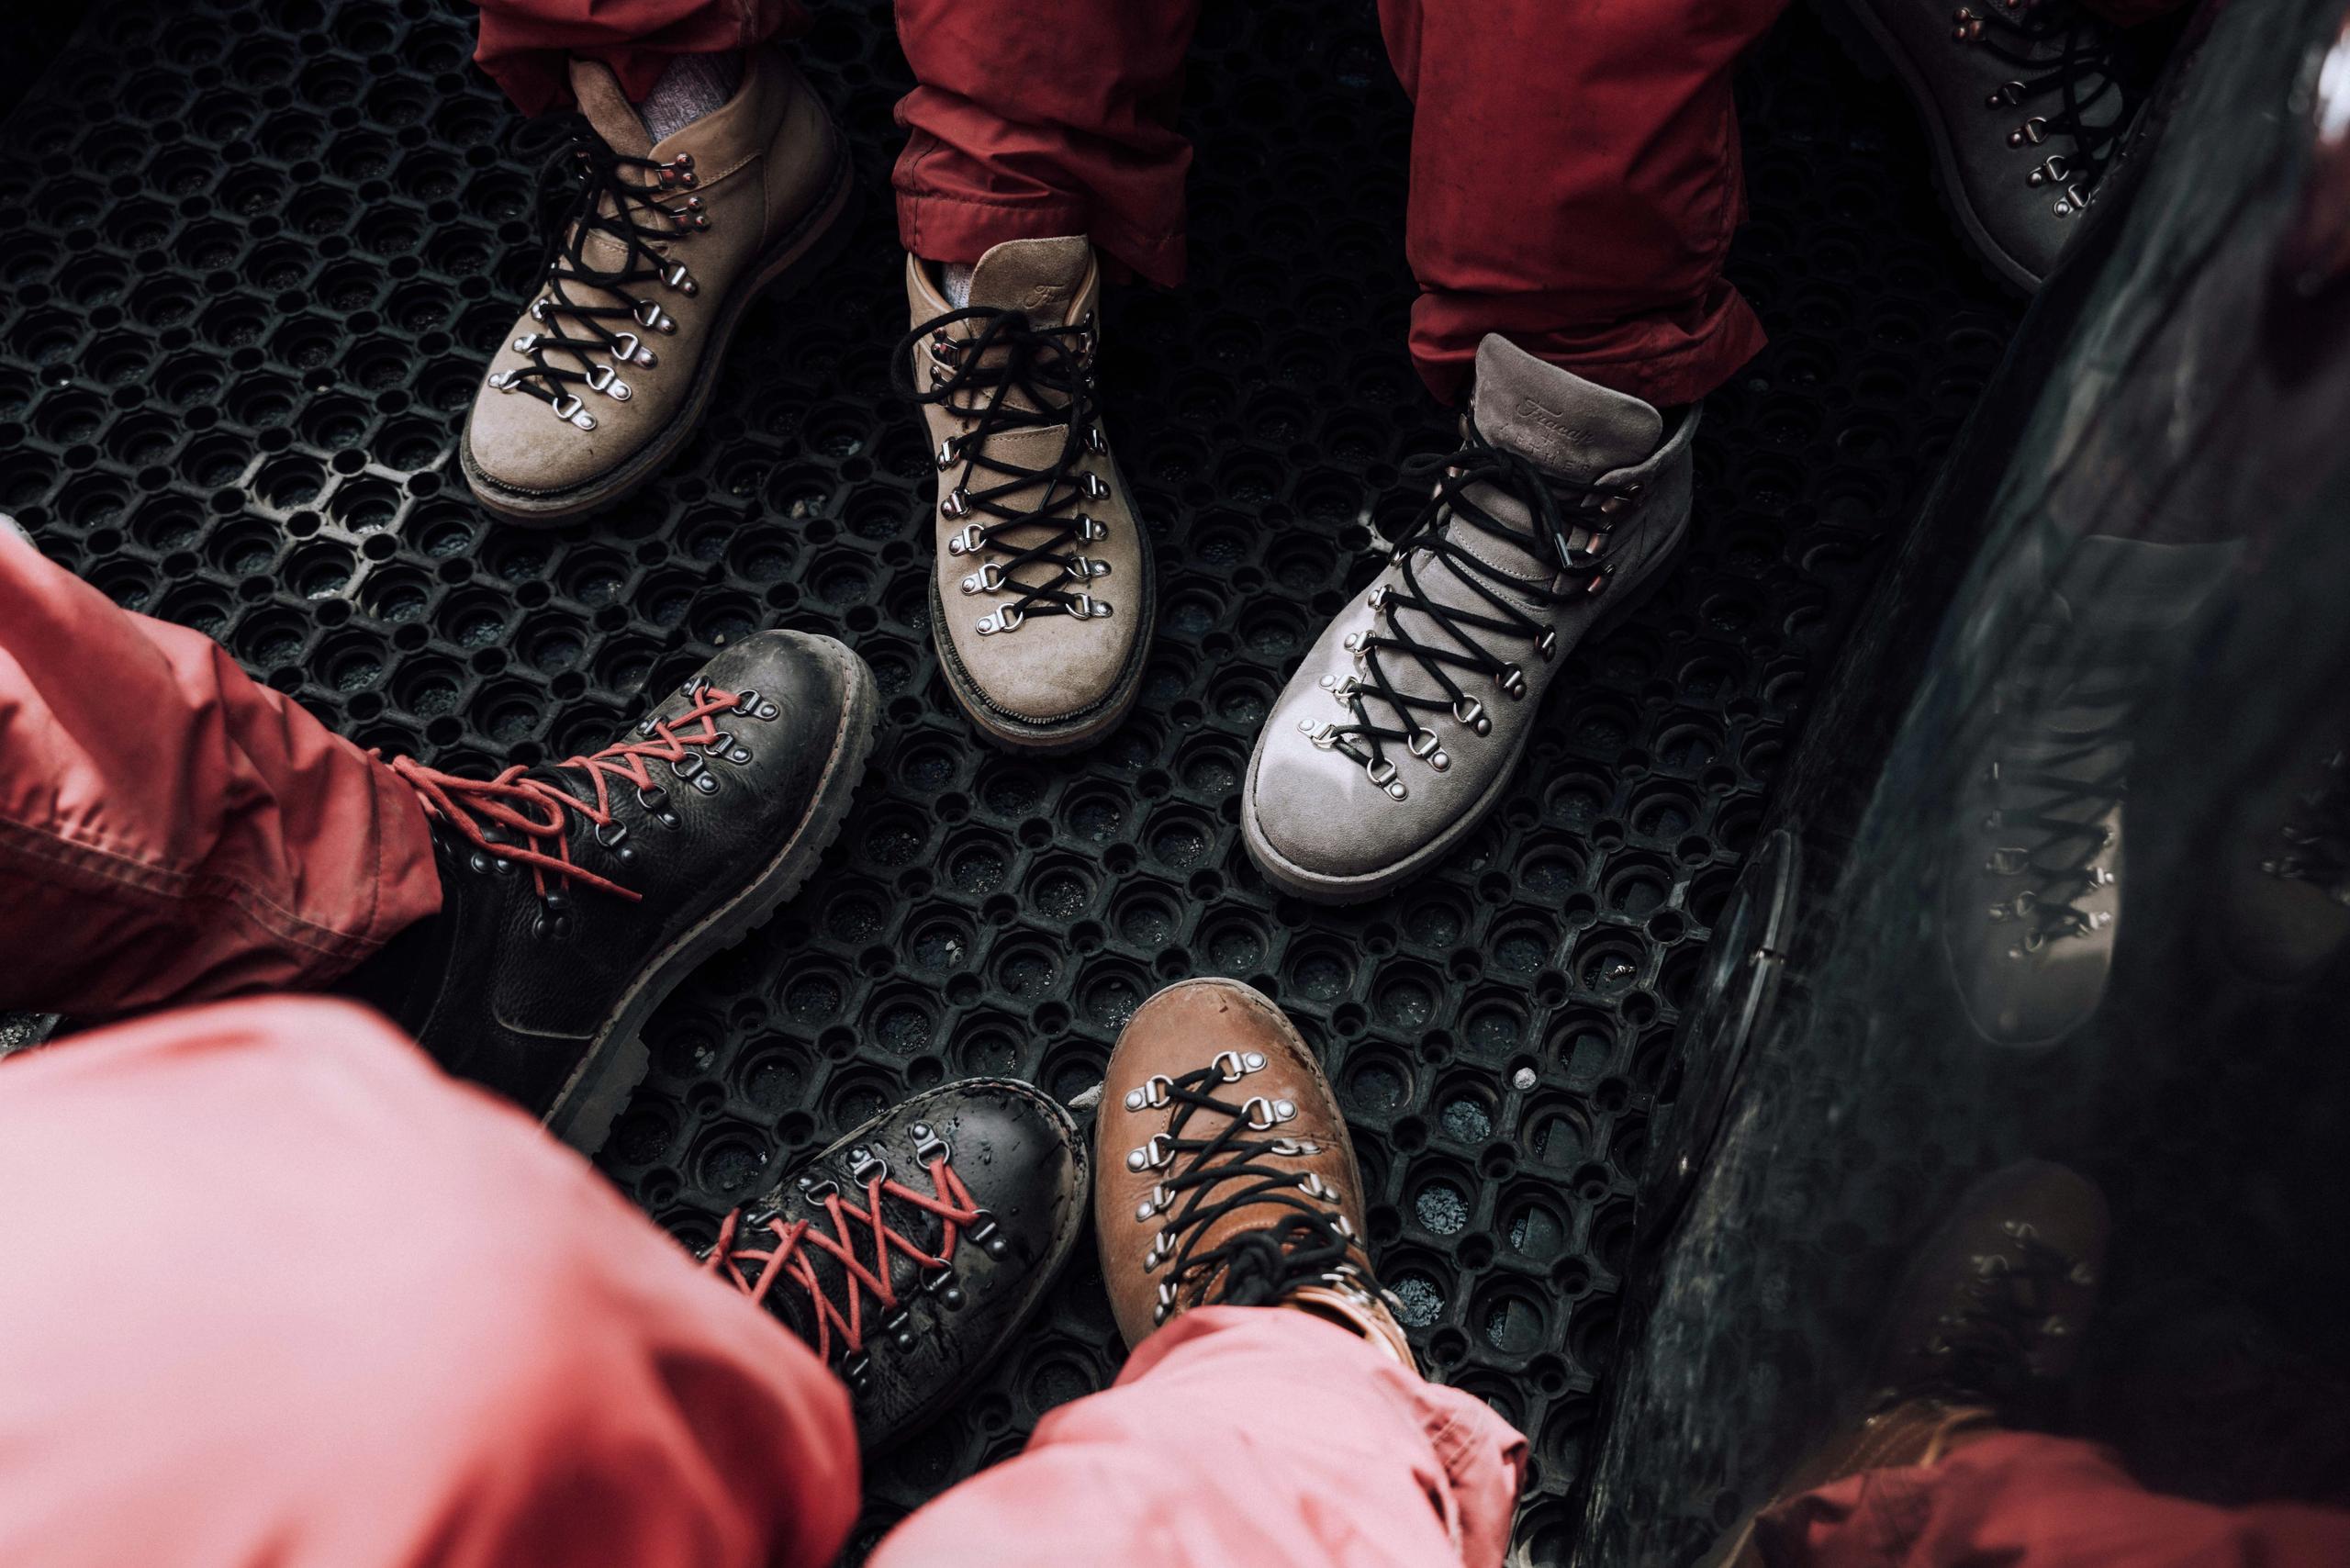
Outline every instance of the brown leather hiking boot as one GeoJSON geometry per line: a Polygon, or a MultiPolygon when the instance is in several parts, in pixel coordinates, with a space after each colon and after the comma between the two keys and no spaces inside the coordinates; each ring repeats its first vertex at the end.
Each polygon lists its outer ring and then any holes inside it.
{"type": "Polygon", "coordinates": [[[1151,554],[1104,435],[1093,379],[1101,273],[1084,238],[1009,241],[988,251],[974,269],[967,308],[951,307],[930,263],[909,256],[907,284],[912,327],[899,357],[900,389],[921,408],[936,456],[936,557],[931,592],[932,634],[951,689],[983,734],[1006,747],[1051,752],[1078,748],[1106,734],[1128,712],[1138,691],[1154,612],[1151,554]]]}
{"type": "Polygon", "coordinates": [[[1753,1541],[1755,1518],[1780,1502],[1868,1469],[1932,1463],[1957,1448],[2045,1409],[2072,1369],[2096,1298],[2110,1225],[2105,1200],[2097,1186],[2065,1167],[2027,1159],[1983,1177],[1962,1196],[1941,1228],[1920,1247],[1895,1299],[1873,1372],[1867,1414],[1833,1435],[1791,1471],[1772,1499],[1723,1538],[1703,1561],[1704,1568],[1762,1563],[1753,1541]]]}
{"type": "Polygon", "coordinates": [[[762,48],[745,56],[742,83],[730,101],[655,144],[607,67],[576,60],[570,76],[583,122],[568,151],[576,189],[539,290],[490,364],[461,446],[461,466],[476,497],[491,510],[517,521],[552,525],[615,501],[651,477],[691,433],[714,387],[723,353],[751,299],[767,286],[800,282],[822,265],[849,199],[846,151],[822,102],[780,53],[762,48]]]}
{"type": "Polygon", "coordinates": [[[1243,983],[1199,978],[1168,987],[1143,1004],[1123,1031],[1105,1073],[1096,1135],[1095,1215],[1103,1275],[1118,1325],[1130,1348],[1180,1312],[1203,1305],[1292,1305],[1337,1321],[1414,1363],[1403,1332],[1380,1290],[1360,1240],[1363,1210],[1358,1169],[1343,1114],[1309,1047],[1271,1001],[1243,983]]]}

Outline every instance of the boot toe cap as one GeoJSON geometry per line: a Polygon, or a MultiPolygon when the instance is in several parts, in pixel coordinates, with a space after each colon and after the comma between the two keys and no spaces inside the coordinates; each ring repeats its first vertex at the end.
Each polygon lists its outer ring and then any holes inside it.
{"type": "Polygon", "coordinates": [[[1269,726],[1243,804],[1254,837],[1294,872],[1319,879],[1341,879],[1377,875],[1409,855],[1417,845],[1411,814],[1371,780],[1360,764],[1337,751],[1320,748],[1296,731],[1284,734],[1269,726]]]}
{"type": "Polygon", "coordinates": [[[528,496],[555,496],[587,484],[612,468],[628,455],[603,428],[586,431],[556,415],[552,405],[528,392],[498,390],[485,385],[478,394],[465,431],[464,449],[471,469],[502,489],[528,496]]]}

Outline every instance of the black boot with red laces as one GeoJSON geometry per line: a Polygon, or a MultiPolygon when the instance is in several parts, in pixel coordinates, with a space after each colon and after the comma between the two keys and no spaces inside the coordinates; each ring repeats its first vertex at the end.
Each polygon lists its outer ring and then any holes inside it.
{"type": "Polygon", "coordinates": [[[785,1175],[759,1197],[726,1216],[704,1264],[756,1299],[813,1349],[848,1384],[862,1448],[883,1450],[929,1422],[1001,1360],[1035,1312],[1082,1234],[1090,1185],[1085,1147],[1068,1111],[1039,1090],[1013,1081],[971,1080],[926,1092],[867,1123],[785,1175]]]}
{"type": "Polygon", "coordinates": [[[879,703],[873,676],[855,653],[831,637],[771,630],[728,647],[602,750],[484,779],[455,777],[399,757],[389,766],[414,789],[430,819],[444,893],[442,914],[406,934],[349,987],[391,1012],[450,1070],[498,1092],[543,1118],[556,1135],[592,1153],[648,1067],[642,1024],[696,965],[738,940],[797,890],[839,830],[872,745],[879,703]]]}

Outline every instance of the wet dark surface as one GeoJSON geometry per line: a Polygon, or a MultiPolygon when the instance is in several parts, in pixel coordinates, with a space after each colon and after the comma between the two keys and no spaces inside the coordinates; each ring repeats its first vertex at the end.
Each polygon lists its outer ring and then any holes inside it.
{"type": "MultiPolygon", "coordinates": [[[[1003,757],[975,741],[939,679],[924,627],[929,463],[918,423],[887,398],[888,352],[905,326],[885,178],[903,70],[879,5],[822,4],[797,56],[851,129],[867,202],[855,243],[802,302],[754,311],[704,431],[658,484],[610,516],[550,535],[491,524],[453,472],[452,438],[536,259],[532,168],[510,150],[519,121],[467,64],[468,21],[426,5],[102,3],[6,126],[15,156],[0,179],[0,498],[50,553],[129,606],[208,631],[255,673],[361,743],[483,769],[593,746],[657,686],[754,627],[800,625],[844,635],[882,677],[889,724],[848,831],[806,893],[757,935],[689,980],[650,1029],[655,1068],[599,1160],[612,1180],[689,1242],[785,1160],[905,1092],[968,1073],[1021,1073],[1067,1096],[1094,1082],[1120,1023],[1159,983],[1196,972],[1243,976],[1280,999],[1332,1069],[1365,1159],[1372,1248],[1430,1367],[1490,1399],[1534,1439],[1521,1539],[1535,1562],[1561,1560],[1609,1369],[1656,1078],[1807,697],[1998,362],[2018,313],[1949,241],[1904,102],[1855,75],[1806,14],[1792,15],[1743,75],[1752,218],[1733,265],[1775,342],[1707,410],[1688,565],[1628,625],[1567,670],[1516,788],[1465,854],[1422,886],[1340,914],[1274,899],[1247,866],[1235,794],[1258,723],[1324,618],[1371,571],[1368,526],[1417,506],[1393,487],[1402,459],[1449,443],[1402,353],[1409,286],[1399,243],[1407,116],[1365,5],[1209,5],[1183,116],[1198,142],[1190,287],[1114,298],[1106,323],[1108,418],[1165,570],[1158,642],[1137,713],[1091,756],[1047,764],[1003,757]]],[[[1102,1384],[1119,1354],[1090,1260],[1029,1343],[947,1424],[878,1468],[871,1529],[1019,1442],[1040,1412],[1102,1384]]]]}

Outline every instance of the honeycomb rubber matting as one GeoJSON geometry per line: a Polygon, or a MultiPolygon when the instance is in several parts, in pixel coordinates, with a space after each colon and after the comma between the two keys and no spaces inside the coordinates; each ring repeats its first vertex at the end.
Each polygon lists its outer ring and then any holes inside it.
{"type": "MultiPolygon", "coordinates": [[[[1775,342],[1707,411],[1694,550],[1675,578],[1622,631],[1571,661],[1516,790],[1443,872],[1367,908],[1335,913],[1272,896],[1241,850],[1235,794],[1257,726],[1321,623],[1374,570],[1369,532],[1412,510],[1397,465],[1447,440],[1402,351],[1410,286],[1399,245],[1409,118],[1365,3],[1208,4],[1181,118],[1197,144],[1190,286],[1116,297],[1105,313],[1108,420],[1165,569],[1159,630],[1138,711],[1090,756],[1023,761],[979,744],[945,690],[926,630],[927,443],[887,390],[889,350],[905,326],[885,183],[905,68],[877,0],[828,0],[796,51],[854,139],[865,210],[852,246],[802,300],[754,311],[704,430],[655,486],[611,515],[548,534],[490,523],[453,471],[452,439],[537,260],[532,138],[469,62],[469,22],[428,2],[102,0],[8,121],[0,189],[0,508],[119,603],[211,633],[256,675],[361,743],[480,769],[588,747],[722,641],[776,623],[834,632],[859,648],[887,689],[887,730],[846,834],[798,902],[685,986],[649,1028],[655,1069],[600,1159],[610,1179],[688,1241],[762,1176],[906,1092],[971,1073],[1020,1073],[1069,1096],[1095,1081],[1119,1025],[1155,986],[1192,973],[1241,976],[1278,998],[1325,1056],[1359,1135],[1373,1249],[1428,1366],[1489,1399],[1535,1439],[1519,1540],[1533,1562],[1563,1555],[1572,1491],[1606,1376],[1651,1086],[1807,692],[1998,357],[2017,315],[1949,240],[1907,104],[1853,73],[1807,14],[1792,15],[1742,73],[1751,215],[1733,267],[1775,342]]],[[[957,1416],[878,1467],[865,1534],[1018,1443],[1041,1412],[1103,1383],[1120,1353],[1091,1262],[1066,1281],[1046,1320],[957,1416]]]]}

